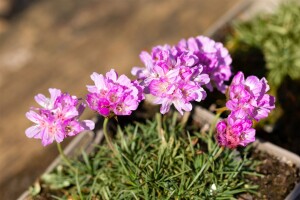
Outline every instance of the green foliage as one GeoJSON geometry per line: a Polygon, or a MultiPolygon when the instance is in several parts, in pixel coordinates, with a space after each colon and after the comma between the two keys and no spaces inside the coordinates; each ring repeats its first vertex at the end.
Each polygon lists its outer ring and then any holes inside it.
{"type": "Polygon", "coordinates": [[[74,199],[127,199],[235,199],[237,194],[247,192],[254,193],[257,188],[246,183],[245,176],[257,174],[253,173],[256,163],[248,159],[246,156],[248,149],[246,149],[241,152],[234,150],[220,148],[216,143],[213,137],[212,131],[209,133],[190,129],[189,132],[182,128],[175,115],[171,117],[164,116],[163,120],[159,114],[155,119],[144,124],[128,125],[124,129],[118,128],[117,136],[113,142],[118,151],[117,155],[113,154],[106,144],[97,147],[95,153],[89,156],[83,152],[81,158],[72,160],[72,165],[78,170],[75,172],[66,165],[61,165],[52,173],[43,176],[41,185],[45,188],[50,188],[54,194],[60,194],[60,197],[51,196],[57,199],[64,199],[71,197],[74,199]],[[56,191],[60,188],[60,192],[56,191]]]}
{"type": "Polygon", "coordinates": [[[235,34],[233,39],[238,45],[243,43],[262,50],[266,62],[266,66],[268,70],[268,74],[267,78],[271,86],[278,87],[287,76],[294,80],[300,78],[300,7],[299,3],[290,1],[281,5],[280,5],[277,11],[272,14],[263,14],[247,22],[238,23],[234,25],[235,34]]]}

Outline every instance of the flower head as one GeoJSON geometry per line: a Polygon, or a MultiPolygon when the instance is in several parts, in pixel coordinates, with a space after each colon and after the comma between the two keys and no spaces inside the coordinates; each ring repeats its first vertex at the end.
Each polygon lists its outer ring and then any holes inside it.
{"type": "Polygon", "coordinates": [[[222,44],[204,36],[198,36],[194,38],[190,38],[187,40],[181,40],[176,47],[178,54],[182,54],[183,52],[187,52],[192,57],[194,61],[193,65],[195,66],[199,65],[203,66],[203,73],[209,74],[210,81],[205,85],[211,92],[215,86],[221,92],[225,93],[227,87],[224,82],[229,80],[231,76],[231,69],[230,65],[232,61],[228,51],[222,44]]]}
{"type": "Polygon", "coordinates": [[[226,106],[229,110],[234,111],[243,112],[245,116],[243,117],[247,117],[250,119],[254,119],[258,121],[263,118],[266,118],[272,109],[273,110],[275,107],[275,97],[265,93],[269,90],[269,86],[267,83],[267,79],[263,78],[259,80],[256,76],[250,76],[245,79],[243,72],[238,72],[233,79],[231,84],[229,88],[229,100],[226,104],[226,106]]]}
{"type": "Polygon", "coordinates": [[[151,54],[143,51],[140,56],[145,65],[145,68],[140,68],[136,67],[132,69],[133,76],[135,74],[145,87],[145,92],[149,93],[155,97],[154,102],[156,104],[161,104],[160,112],[164,114],[169,111],[171,105],[174,105],[177,110],[183,115],[183,111],[191,111],[192,107],[190,101],[201,101],[206,97],[206,93],[202,87],[202,85],[209,83],[209,78],[207,74],[202,73],[203,69],[202,65],[194,65],[198,62],[198,58],[194,55],[188,52],[178,52],[176,48],[166,45],[164,46],[158,46],[153,48],[151,54]]]}
{"type": "Polygon", "coordinates": [[[220,146],[222,146],[227,147],[232,149],[237,147],[238,146],[245,146],[249,144],[250,143],[255,141],[255,129],[252,128],[252,121],[248,119],[244,119],[238,118],[234,114],[230,115],[229,115],[227,119],[221,121],[217,124],[216,129],[217,135],[216,133],[216,138],[220,146]]]}
{"type": "Polygon", "coordinates": [[[43,108],[33,108],[28,112],[26,113],[26,117],[31,121],[36,124],[28,128],[25,132],[27,137],[31,138],[40,139],[42,140],[42,144],[45,146],[52,143],[55,141],[59,143],[63,141],[63,139],[69,136],[73,136],[85,130],[92,130],[94,127],[94,122],[90,120],[79,121],[79,117],[84,109],[85,105],[79,102],[76,96],[72,96],[67,93],[63,93],[58,89],[49,88],[50,98],[45,97],[42,93],[35,96],[35,101],[43,108]]]}
{"type": "Polygon", "coordinates": [[[101,74],[95,72],[91,75],[91,79],[94,81],[95,85],[88,85],[87,88],[89,92],[86,100],[89,107],[93,110],[106,117],[113,115],[130,115],[134,109],[135,111],[139,104],[144,98],[143,89],[137,81],[132,81],[124,75],[119,76],[114,70],[110,70],[112,71],[107,72],[105,77],[101,74]]]}

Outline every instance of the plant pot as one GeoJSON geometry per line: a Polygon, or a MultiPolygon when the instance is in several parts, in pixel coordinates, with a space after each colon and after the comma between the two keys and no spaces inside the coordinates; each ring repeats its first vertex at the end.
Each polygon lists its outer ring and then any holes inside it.
{"type": "MultiPolygon", "coordinates": [[[[66,147],[64,150],[64,154],[68,156],[74,156],[78,155],[78,151],[83,150],[87,153],[88,153],[92,152],[94,148],[94,144],[100,144],[104,136],[102,130],[98,130],[97,132],[89,131],[85,131],[76,136],[66,147]]],[[[47,168],[44,172],[43,174],[45,174],[49,173],[55,169],[62,161],[61,157],[57,155],[57,157],[47,168]]],[[[27,190],[17,199],[20,200],[25,200],[30,199],[30,195],[28,190],[27,190]]]]}

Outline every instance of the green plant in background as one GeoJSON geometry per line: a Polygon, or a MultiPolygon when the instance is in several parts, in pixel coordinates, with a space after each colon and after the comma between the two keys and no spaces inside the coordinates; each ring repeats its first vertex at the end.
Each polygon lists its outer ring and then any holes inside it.
{"type": "MultiPolygon", "coordinates": [[[[285,78],[288,76],[293,80],[300,79],[300,7],[299,3],[291,1],[292,2],[284,3],[279,6],[278,10],[272,14],[263,14],[247,22],[241,22],[234,24],[234,33],[227,46],[229,47],[231,51],[240,51],[239,47],[248,46],[247,48],[257,48],[261,50],[263,54],[266,63],[266,67],[268,72],[267,77],[269,84],[270,82],[271,87],[278,88],[285,78]]],[[[262,69],[253,69],[254,72],[262,69]]]]}
{"type": "MultiPolygon", "coordinates": [[[[128,125],[124,129],[118,128],[116,139],[113,141],[117,154],[113,154],[107,143],[98,147],[94,154],[88,156],[83,152],[81,160],[71,160],[72,165],[79,171],[75,172],[67,165],[60,165],[53,173],[42,176],[41,185],[53,192],[51,198],[60,199],[71,197],[76,199],[154,199],[208,199],[232,199],[241,193],[255,193],[257,187],[247,183],[245,176],[253,175],[258,176],[254,170],[258,163],[250,160],[246,156],[250,146],[240,152],[236,150],[224,149],[217,144],[213,137],[213,129],[209,132],[190,129],[191,134],[183,128],[182,123],[177,121],[176,115],[161,118],[158,114],[155,119],[144,124],[128,125]]],[[[35,191],[35,195],[40,192],[35,191]]]]}

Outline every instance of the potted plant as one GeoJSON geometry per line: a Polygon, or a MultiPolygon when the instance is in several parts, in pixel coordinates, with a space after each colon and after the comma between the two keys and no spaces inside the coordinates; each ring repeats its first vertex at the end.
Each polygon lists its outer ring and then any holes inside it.
{"type": "MultiPolygon", "coordinates": [[[[159,46],[154,48],[151,53],[144,52],[140,55],[147,68],[134,68],[133,72],[142,82],[131,81],[124,76],[119,76],[112,70],[105,76],[95,73],[91,76],[95,84],[88,86],[89,93],[86,100],[89,107],[105,117],[99,120],[103,127],[92,132],[86,132],[78,134],[89,141],[82,146],[89,151],[71,158],[65,155],[58,145],[63,163],[53,165],[50,170],[41,177],[31,189],[32,198],[108,199],[226,199],[235,198],[244,199],[261,198],[297,199],[299,194],[299,183],[295,188],[295,183],[299,181],[299,157],[269,143],[259,141],[254,143],[254,147],[243,147],[254,141],[253,120],[258,121],[267,115],[274,107],[274,98],[265,93],[268,87],[265,80],[253,77],[247,78],[240,71],[228,88],[223,84],[230,78],[230,57],[220,43],[216,43],[204,36],[181,41],[177,46],[159,46]],[[217,110],[217,115],[229,118],[222,120],[188,101],[192,100],[201,101],[205,95],[204,87],[227,93],[228,101],[227,109],[222,108],[217,110]],[[156,104],[162,104],[160,111],[164,116],[159,114],[141,119],[141,111],[158,112],[157,106],[144,106],[148,102],[140,103],[143,98],[142,89],[154,96],[156,104]],[[239,94],[258,91],[264,98],[252,93],[249,98],[256,103],[255,111],[249,107],[249,101],[239,94]],[[143,122],[132,123],[132,118],[116,116],[122,114],[136,116],[143,122]],[[278,171],[267,169],[274,165],[279,166],[286,174],[280,175],[278,171]],[[171,96],[180,90],[181,98],[171,96]],[[268,196],[257,188],[264,188],[265,192],[275,196],[268,196]],[[219,55],[216,64],[209,62],[219,55]],[[103,135],[106,140],[99,145],[103,135]],[[169,107],[173,104],[177,110],[169,107]],[[270,186],[275,190],[270,193],[270,186]],[[118,102],[118,107],[112,102],[118,102]],[[248,84],[254,80],[255,84],[248,84]],[[164,68],[171,65],[173,68],[164,68]],[[257,186],[262,181],[263,185],[257,186]],[[210,70],[209,66],[216,70],[210,70]],[[139,109],[133,112],[139,105],[139,109]]],[[[41,103],[44,109],[57,112],[66,110],[74,114],[63,125],[64,136],[72,136],[84,129],[93,129],[92,121],[82,121],[78,119],[83,107],[70,95],[61,93],[52,98],[53,107],[46,107],[41,103]]],[[[38,108],[39,114],[49,113],[38,108]]],[[[42,135],[38,134],[33,136],[43,140],[42,135]]],[[[39,95],[36,99],[47,99],[39,95]]],[[[30,198],[27,193],[22,198],[30,198]]],[[[48,144],[49,139],[43,144],[48,144]]]]}
{"type": "MultiPolygon", "coordinates": [[[[32,195],[39,195],[45,197],[92,199],[149,199],[154,198],[163,199],[170,198],[174,199],[179,198],[188,199],[219,198],[228,199],[238,197],[244,198],[251,193],[263,198],[265,194],[258,193],[257,186],[251,180],[264,175],[256,172],[255,168],[260,166],[249,158],[249,148],[236,149],[239,145],[244,147],[255,141],[255,135],[254,122],[265,118],[275,106],[275,101],[274,97],[266,93],[270,89],[265,78],[259,79],[254,76],[245,77],[242,72],[237,73],[228,87],[225,83],[231,76],[230,66],[231,60],[230,56],[221,43],[217,43],[207,37],[200,36],[186,40],[181,40],[178,44],[173,46],[167,45],[154,47],[150,53],[143,51],[140,56],[146,67],[134,67],[132,73],[137,76],[139,81],[131,81],[124,75],[119,76],[113,69],[104,76],[95,72],[91,75],[94,85],[87,85],[88,93],[86,99],[86,103],[90,109],[94,110],[104,117],[103,124],[103,132],[106,143],[96,148],[92,154],[88,155],[83,151],[82,156],[72,161],[65,155],[59,144],[66,137],[76,135],[84,130],[90,130],[94,128],[94,122],[90,120],[79,120],[79,116],[83,111],[86,104],[75,97],[56,89],[49,89],[50,99],[39,93],[35,98],[42,108],[33,108],[25,115],[35,124],[26,130],[26,135],[32,138],[41,139],[44,146],[56,141],[64,165],[58,165],[53,173],[42,175],[42,181],[37,183],[32,191],[32,195]],[[211,123],[210,128],[192,126],[185,117],[178,119],[177,112],[182,115],[186,112],[194,111],[191,101],[202,101],[207,94],[204,87],[211,91],[215,89],[226,94],[228,100],[226,106],[217,110],[218,115],[226,111],[229,118],[211,123]],[[143,93],[149,94],[154,98],[153,102],[160,105],[160,114],[145,123],[139,123],[118,128],[115,139],[109,135],[108,120],[118,120],[118,116],[131,115],[145,97],[143,93]],[[177,111],[172,115],[167,115],[173,104],[177,111]]],[[[298,179],[297,168],[293,168],[290,172],[294,171],[291,189],[298,179]]]]}

